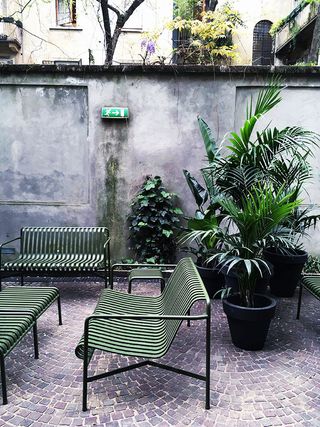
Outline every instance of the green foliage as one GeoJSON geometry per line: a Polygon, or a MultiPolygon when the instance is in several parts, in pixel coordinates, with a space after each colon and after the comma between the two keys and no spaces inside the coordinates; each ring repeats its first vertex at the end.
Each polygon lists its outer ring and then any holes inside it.
{"type": "Polygon", "coordinates": [[[275,38],[276,33],[282,29],[286,24],[289,24],[290,28],[289,28],[291,36],[295,37],[295,35],[299,32],[300,28],[297,24],[295,20],[297,13],[310,4],[312,8],[317,6],[320,5],[320,0],[300,0],[300,2],[290,14],[283,18],[273,23],[270,30],[270,35],[275,38]]]}
{"type": "Polygon", "coordinates": [[[131,205],[132,212],[129,216],[129,222],[130,238],[136,257],[140,262],[157,263],[168,263],[173,261],[176,247],[175,238],[176,229],[180,221],[179,217],[182,213],[181,209],[174,206],[173,200],[177,195],[166,191],[159,176],[152,177],[147,175],[141,189],[134,199],[131,205]]]}
{"type": "Polygon", "coordinates": [[[201,5],[202,2],[198,0],[175,0],[174,5],[174,17],[180,17],[183,19],[193,19],[194,17],[195,10],[197,6],[201,5]]]}
{"type": "Polygon", "coordinates": [[[236,30],[237,27],[243,25],[243,22],[238,11],[231,7],[230,3],[226,3],[214,11],[203,12],[199,18],[184,17],[179,15],[167,25],[168,29],[173,30],[178,30],[180,34],[187,35],[176,50],[177,55],[183,63],[212,64],[224,63],[229,60],[235,57],[236,46],[233,45],[232,39],[232,35],[236,30]]]}
{"type": "Polygon", "coordinates": [[[305,273],[309,273],[320,274],[320,259],[318,256],[314,256],[310,255],[309,254],[307,262],[304,267],[303,272],[305,273]]]}
{"type": "Polygon", "coordinates": [[[281,102],[282,81],[276,76],[259,93],[255,103],[251,97],[247,105],[245,122],[238,133],[232,131],[228,139],[226,156],[221,156],[208,126],[202,119],[198,120],[206,151],[210,153],[208,167],[201,169],[207,189],[199,185],[209,196],[210,204],[205,210],[202,205],[203,218],[189,221],[189,232],[181,239],[182,243],[196,244],[207,248],[208,262],[218,260],[222,268],[235,271],[238,277],[242,304],[246,306],[253,306],[253,295],[257,278],[270,268],[262,258],[262,250],[269,246],[293,249],[298,247],[300,238],[308,228],[315,225],[320,216],[311,212],[309,208],[300,208],[303,186],[311,177],[311,168],[309,162],[312,151],[319,142],[319,135],[298,127],[287,127],[281,130],[267,126],[261,131],[255,131],[255,127],[259,119],[281,102]]]}
{"type": "Polygon", "coordinates": [[[286,19],[283,18],[273,23],[271,27],[270,32],[269,32],[272,37],[275,37],[276,33],[286,24],[286,19]]]}

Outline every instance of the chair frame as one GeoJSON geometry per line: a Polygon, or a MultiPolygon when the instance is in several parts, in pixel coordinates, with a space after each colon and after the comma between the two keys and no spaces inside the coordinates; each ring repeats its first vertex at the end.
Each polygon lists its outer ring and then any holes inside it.
{"type": "Polygon", "coordinates": [[[187,315],[183,316],[167,315],[111,315],[105,315],[93,314],[87,318],[86,317],[84,328],[84,346],[83,369],[83,382],[82,405],[82,410],[87,412],[87,403],[88,383],[120,373],[144,366],[149,365],[157,367],[204,381],[205,381],[205,409],[210,409],[210,361],[211,327],[210,323],[211,319],[211,308],[210,303],[206,303],[206,314],[198,315],[187,315]],[[88,367],[90,362],[88,349],[89,331],[90,321],[94,319],[115,319],[113,320],[122,319],[148,320],[152,319],[182,320],[206,320],[206,364],[205,375],[202,375],[165,364],[156,362],[153,360],[147,360],[100,374],[88,377],[88,367]]]}

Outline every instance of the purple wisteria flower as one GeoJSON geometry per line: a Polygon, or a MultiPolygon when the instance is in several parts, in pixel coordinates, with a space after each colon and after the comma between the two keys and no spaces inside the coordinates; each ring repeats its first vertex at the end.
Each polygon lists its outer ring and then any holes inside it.
{"type": "Polygon", "coordinates": [[[150,40],[149,40],[146,47],[148,54],[150,55],[154,54],[156,49],[154,41],[150,40]]]}
{"type": "Polygon", "coordinates": [[[147,39],[143,39],[141,42],[141,49],[145,49],[146,51],[147,56],[149,56],[155,53],[156,49],[155,43],[153,40],[147,39]]]}

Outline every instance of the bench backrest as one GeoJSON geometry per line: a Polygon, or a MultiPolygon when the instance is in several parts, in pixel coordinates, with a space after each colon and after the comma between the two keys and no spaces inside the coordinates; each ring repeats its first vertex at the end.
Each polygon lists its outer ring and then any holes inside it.
{"type": "Polygon", "coordinates": [[[210,305],[210,299],[202,281],[202,280],[194,263],[190,257],[187,257],[180,260],[170,277],[163,293],[163,306],[166,314],[172,314],[183,315],[197,300],[206,300],[210,305]]]}
{"type": "Polygon", "coordinates": [[[109,236],[109,230],[105,227],[25,227],[21,229],[21,254],[40,254],[44,255],[49,254],[55,254],[59,253],[64,254],[103,254],[104,249],[104,245],[109,236]]]}
{"type": "MultiPolygon", "coordinates": [[[[181,316],[186,315],[188,311],[196,301],[205,300],[206,304],[206,311],[208,316],[210,316],[210,299],[195,265],[191,258],[189,257],[179,261],[174,271],[168,281],[162,294],[163,302],[163,310],[165,315],[176,315],[181,316]]],[[[166,320],[166,350],[168,350],[177,332],[181,323],[181,320],[166,320]]]]}
{"type": "Polygon", "coordinates": [[[201,300],[205,300],[210,306],[210,299],[195,265],[191,258],[187,257],[180,260],[169,279],[164,291],[162,295],[164,314],[184,315],[195,302],[201,300]]]}

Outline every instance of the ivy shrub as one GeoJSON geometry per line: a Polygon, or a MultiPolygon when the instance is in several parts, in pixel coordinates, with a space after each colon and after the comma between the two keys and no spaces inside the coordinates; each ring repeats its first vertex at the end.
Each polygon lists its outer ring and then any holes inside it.
{"type": "Polygon", "coordinates": [[[131,212],[128,218],[129,224],[131,247],[136,257],[139,262],[156,263],[170,263],[174,261],[176,247],[175,232],[180,221],[179,217],[182,213],[181,209],[174,206],[173,201],[177,194],[167,192],[162,183],[162,179],[158,176],[147,176],[140,190],[131,203],[131,212]]]}
{"type": "Polygon", "coordinates": [[[309,255],[306,263],[303,270],[304,273],[309,273],[320,274],[320,258],[317,256],[315,256],[309,255]]]}

